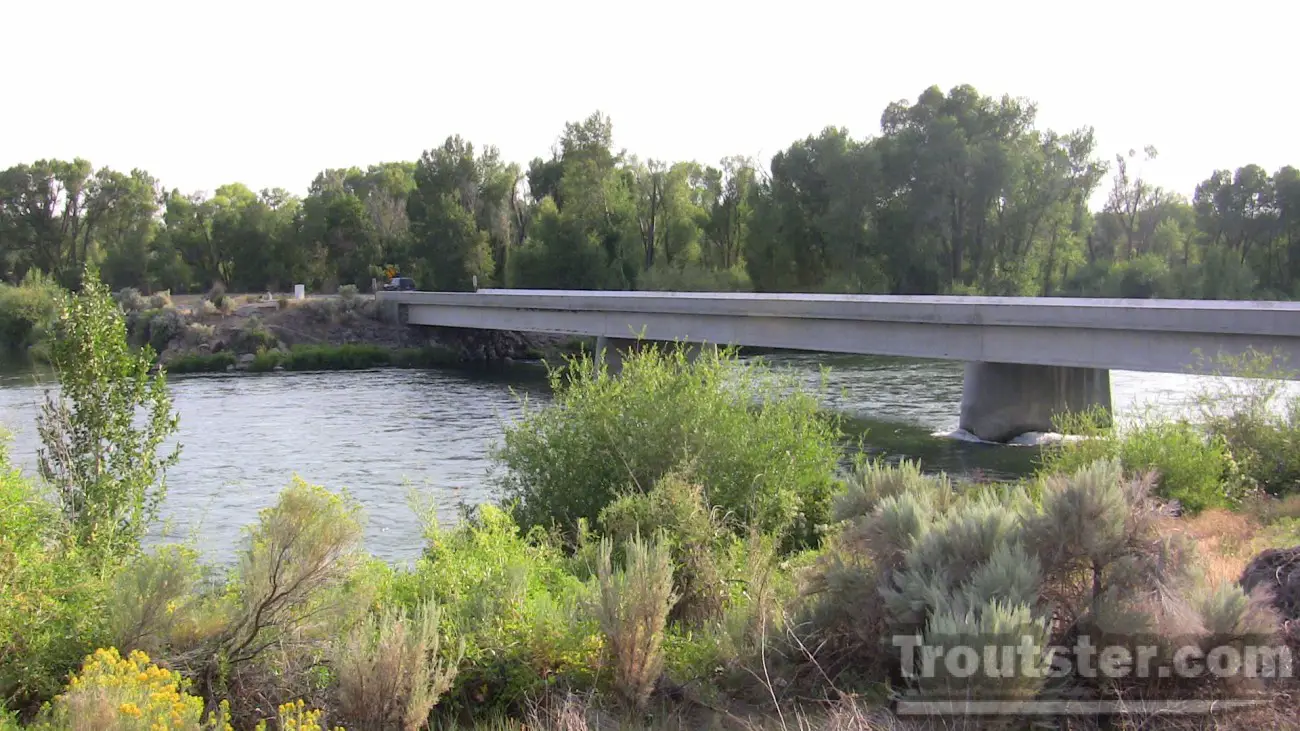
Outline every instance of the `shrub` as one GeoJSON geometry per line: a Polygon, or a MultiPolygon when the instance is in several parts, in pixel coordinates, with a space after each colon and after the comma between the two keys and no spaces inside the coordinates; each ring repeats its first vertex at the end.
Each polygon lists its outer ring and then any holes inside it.
{"type": "Polygon", "coordinates": [[[494,710],[521,710],[527,700],[558,690],[591,688],[599,661],[600,641],[594,619],[581,609],[588,590],[568,569],[559,549],[539,530],[524,536],[507,513],[489,504],[451,531],[432,525],[427,529],[428,548],[411,572],[400,572],[392,578],[392,598],[412,611],[425,601],[435,601],[441,607],[441,632],[464,640],[464,655],[445,703],[477,713],[494,710]]]}
{"type": "Polygon", "coordinates": [[[1137,472],[1154,471],[1157,477],[1156,492],[1163,498],[1177,500],[1184,509],[1194,514],[1208,508],[1225,507],[1236,503],[1239,498],[1239,480],[1225,439],[1220,435],[1209,436],[1186,421],[1150,423],[1127,433],[1118,444],[1118,456],[1125,469],[1137,472]]]}
{"type": "Polygon", "coordinates": [[[437,607],[423,603],[410,618],[390,607],[358,624],[334,652],[333,667],[339,683],[338,697],[341,716],[361,728],[383,731],[390,729],[414,731],[426,725],[431,710],[451,684],[460,656],[446,657],[441,654],[437,607]]]}
{"type": "Polygon", "coordinates": [[[339,287],[338,294],[340,300],[346,310],[352,310],[356,305],[359,299],[358,286],[351,284],[347,284],[339,287]]]}
{"type": "Polygon", "coordinates": [[[86,659],[80,672],[71,678],[66,691],[55,698],[38,727],[69,728],[107,731],[111,729],[125,731],[161,728],[198,731],[202,730],[229,731],[223,708],[203,721],[203,700],[185,692],[187,684],[178,673],[160,668],[151,663],[147,654],[137,651],[123,659],[115,648],[98,650],[86,659]]]}
{"type": "MultiPolygon", "coordinates": [[[[1192,547],[1178,538],[1161,535],[1162,515],[1149,495],[1153,480],[1127,478],[1115,459],[1044,479],[1040,504],[1035,504],[1021,488],[987,488],[948,498],[932,488],[939,480],[900,474],[888,478],[874,469],[848,481],[863,483],[840,502],[854,516],[831,541],[828,550],[811,572],[805,588],[808,635],[799,647],[814,647],[820,671],[838,678],[846,669],[869,670],[876,683],[898,670],[905,657],[889,650],[892,636],[916,636],[924,645],[1017,646],[1026,636],[1033,647],[1072,646],[1085,639],[1093,646],[1122,645],[1135,652],[1135,643],[1157,644],[1162,662],[1169,661],[1175,648],[1189,640],[1239,642],[1277,632],[1264,594],[1248,596],[1235,589],[1207,593],[1198,582],[1192,547]]],[[[995,680],[978,673],[968,678],[941,677],[909,681],[930,699],[972,698],[1029,699],[1041,690],[1043,679],[1016,672],[995,680]]],[[[1058,690],[1091,685],[1093,692],[1116,692],[1156,681],[1135,677],[1123,680],[1067,676],[1058,690]]]]}
{"type": "Polygon", "coordinates": [[[33,485],[12,468],[0,448],[0,708],[29,709],[56,694],[69,674],[96,645],[108,640],[104,618],[106,593],[102,573],[87,554],[66,540],[57,508],[44,500],[33,485]]]}
{"type": "Polygon", "coordinates": [[[269,350],[279,347],[280,342],[278,337],[267,328],[257,316],[250,318],[243,328],[236,331],[230,339],[229,348],[238,354],[255,353],[264,350],[269,350]]]}
{"type": "Polygon", "coordinates": [[[357,503],[296,478],[280,495],[276,505],[261,512],[257,524],[248,532],[246,546],[240,557],[239,584],[240,609],[222,643],[226,663],[235,664],[249,660],[267,648],[269,637],[290,638],[317,619],[317,615],[325,609],[321,604],[322,592],[343,582],[356,564],[361,532],[357,503]]]}
{"type": "Polygon", "coordinates": [[[189,340],[196,342],[204,342],[213,336],[215,332],[215,327],[211,325],[198,322],[189,322],[186,327],[186,335],[189,340]]]}
{"type": "Polygon", "coordinates": [[[128,287],[121,290],[113,295],[114,299],[125,313],[130,313],[144,310],[148,308],[148,302],[141,294],[138,289],[132,287],[128,287]]]}
{"type": "Polygon", "coordinates": [[[137,353],[129,350],[123,316],[92,269],[81,292],[69,300],[60,313],[50,351],[61,389],[57,397],[48,393],[37,423],[43,446],[39,452],[40,475],[52,486],[63,515],[81,546],[95,545],[117,556],[135,552],[165,493],[165,470],[177,460],[179,449],[164,458],[157,455],[164,439],[176,431],[177,424],[163,374],[149,375],[155,356],[149,347],[137,353]],[[138,408],[143,408],[147,417],[136,426],[138,408]]]}
{"type": "Polygon", "coordinates": [[[205,296],[204,300],[211,303],[218,310],[225,312],[234,304],[229,302],[226,292],[226,288],[224,284],[218,281],[216,282],[205,296]]]}
{"type": "Polygon", "coordinates": [[[327,682],[311,669],[320,667],[328,640],[338,635],[370,599],[364,585],[356,592],[348,586],[361,562],[358,550],[361,534],[356,503],[296,478],[272,507],[260,511],[258,522],[247,530],[237,569],[221,592],[195,597],[169,633],[172,640],[164,653],[170,665],[201,681],[204,694],[229,696],[235,720],[250,725],[264,709],[313,692],[322,692],[327,682]]]}
{"type": "Polygon", "coordinates": [[[661,529],[677,569],[675,573],[675,600],[669,617],[670,621],[699,626],[722,615],[726,592],[715,554],[725,531],[714,512],[705,503],[702,487],[691,482],[687,474],[675,471],[660,479],[649,493],[632,493],[618,498],[601,512],[599,521],[606,536],[621,545],[640,535],[652,535],[661,529]]]}
{"type": "Polygon", "coordinates": [[[282,295],[276,298],[277,309],[282,310],[288,309],[292,301],[286,296],[282,295]]]}
{"type": "Polygon", "coordinates": [[[149,299],[149,307],[152,309],[164,309],[172,307],[173,304],[170,290],[163,290],[152,295],[149,299]]]}
{"type": "Polygon", "coordinates": [[[626,565],[623,570],[615,571],[612,566],[613,543],[607,539],[602,541],[597,568],[599,589],[598,616],[614,666],[614,688],[629,706],[643,711],[663,668],[662,641],[669,610],[675,600],[672,591],[673,565],[668,547],[660,537],[649,543],[636,536],[625,544],[626,565]]]}
{"type": "Polygon", "coordinates": [[[1071,473],[1098,460],[1117,459],[1125,470],[1137,473],[1153,472],[1156,478],[1155,493],[1166,500],[1177,500],[1186,511],[1194,514],[1208,508],[1234,505],[1242,497],[1242,488],[1237,464],[1224,437],[1184,420],[1170,421],[1152,412],[1128,429],[1116,432],[1107,425],[1109,417],[1103,411],[1094,411],[1058,417],[1056,429],[1082,438],[1045,447],[1041,455],[1042,476],[1060,473],[1071,473]]]}
{"type": "Polygon", "coordinates": [[[567,360],[567,367],[550,371],[554,402],[535,411],[525,403],[521,420],[505,426],[504,441],[494,453],[500,486],[523,526],[559,526],[572,539],[581,518],[593,524],[605,507],[626,490],[646,491],[677,465],[689,462],[710,503],[735,517],[738,529],[750,525],[785,535],[791,543],[813,543],[828,514],[829,497],[840,454],[838,419],[821,411],[816,395],[805,391],[793,377],[777,377],[760,365],[741,365],[730,352],[705,352],[692,362],[683,349],[647,345],[627,357],[617,378],[584,356],[567,360]]]}
{"type": "Polygon", "coordinates": [[[174,639],[180,625],[189,619],[189,607],[196,599],[195,592],[200,575],[197,552],[181,546],[162,546],[151,552],[139,556],[117,576],[109,606],[110,629],[116,647],[156,654],[165,648],[176,646],[174,639]]]}
{"type": "Polygon", "coordinates": [[[1213,367],[1217,377],[1197,393],[1196,400],[1202,421],[1210,433],[1223,440],[1248,484],[1273,495],[1288,495],[1300,489],[1300,396],[1286,393],[1286,380],[1295,375],[1281,356],[1251,351],[1239,358],[1220,358],[1213,367]]]}
{"type": "Polygon", "coordinates": [[[219,307],[210,300],[204,299],[201,303],[200,307],[202,315],[208,316],[217,314],[221,311],[219,307]]]}
{"type": "Polygon", "coordinates": [[[187,333],[187,323],[180,313],[173,309],[161,309],[157,310],[142,310],[129,313],[126,319],[130,338],[134,343],[150,345],[156,353],[162,353],[173,340],[187,333]]]}
{"type": "Polygon", "coordinates": [[[680,266],[657,263],[656,265],[642,272],[637,280],[637,288],[641,290],[668,291],[752,291],[752,285],[749,277],[743,266],[736,266],[726,270],[718,270],[707,268],[696,263],[686,263],[680,266]]]}
{"type": "Polygon", "coordinates": [[[28,271],[19,287],[0,282],[0,348],[18,351],[28,348],[44,340],[57,315],[60,301],[65,292],[59,285],[36,269],[28,271]]]}

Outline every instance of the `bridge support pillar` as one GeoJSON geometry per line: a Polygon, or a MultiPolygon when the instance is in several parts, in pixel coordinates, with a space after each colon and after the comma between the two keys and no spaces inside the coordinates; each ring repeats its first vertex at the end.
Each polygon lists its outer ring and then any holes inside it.
{"type": "Polygon", "coordinates": [[[959,427],[981,438],[990,441],[1005,442],[1027,432],[1048,432],[1053,430],[1052,417],[1065,412],[1077,412],[1100,406],[1109,412],[1111,407],[1110,371],[1105,369],[984,362],[967,362],[965,368],[959,427]]]}

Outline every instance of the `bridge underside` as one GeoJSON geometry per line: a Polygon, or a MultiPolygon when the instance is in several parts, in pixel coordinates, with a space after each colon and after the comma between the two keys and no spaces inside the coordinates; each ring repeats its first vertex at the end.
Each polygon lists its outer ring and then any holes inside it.
{"type": "Polygon", "coordinates": [[[637,339],[964,361],[966,365],[960,425],[983,440],[1004,441],[1030,431],[1052,431],[1052,418],[1061,412],[1111,407],[1109,370],[1199,373],[1213,372],[1219,356],[1238,357],[1253,350],[1276,353],[1288,362],[1300,363],[1300,308],[1278,303],[1199,303],[1175,301],[1088,301],[937,297],[746,295],[703,293],[633,293],[494,291],[474,293],[385,293],[407,324],[596,336],[609,345],[609,357],[618,358],[617,348],[637,339]]]}

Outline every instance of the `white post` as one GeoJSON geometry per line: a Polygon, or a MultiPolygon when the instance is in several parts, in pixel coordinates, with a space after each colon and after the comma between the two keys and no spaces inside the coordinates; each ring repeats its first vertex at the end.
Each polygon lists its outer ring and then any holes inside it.
{"type": "Polygon", "coordinates": [[[305,299],[305,285],[301,284],[294,284],[294,295],[295,299],[300,300],[305,299]]]}

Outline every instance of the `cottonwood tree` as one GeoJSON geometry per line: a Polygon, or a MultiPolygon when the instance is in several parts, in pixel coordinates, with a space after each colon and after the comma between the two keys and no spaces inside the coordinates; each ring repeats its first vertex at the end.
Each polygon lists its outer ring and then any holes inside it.
{"type": "Polygon", "coordinates": [[[179,445],[168,453],[162,453],[163,443],[179,426],[162,371],[151,375],[155,355],[150,347],[131,351],[122,313],[93,268],[87,268],[82,291],[65,299],[57,318],[55,336],[49,339],[50,359],[58,375],[59,392],[47,392],[38,420],[40,474],[51,486],[75,542],[110,557],[123,557],[136,551],[150,524],[155,520],[166,489],[165,472],[179,457],[179,445]]]}

